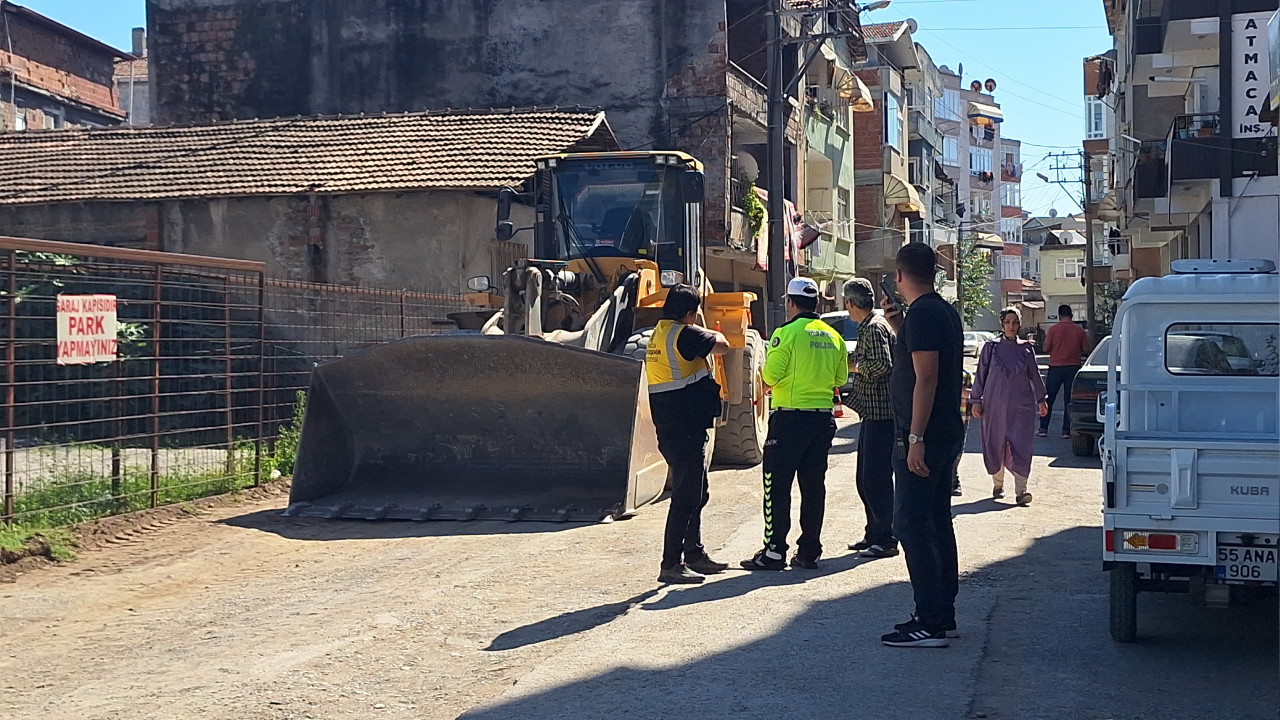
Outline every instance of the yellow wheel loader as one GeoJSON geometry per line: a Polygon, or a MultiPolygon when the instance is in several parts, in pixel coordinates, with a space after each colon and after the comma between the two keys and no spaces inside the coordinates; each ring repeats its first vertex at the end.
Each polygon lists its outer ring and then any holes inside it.
{"type": "Polygon", "coordinates": [[[287,515],[377,519],[479,519],[593,521],[626,516],[663,494],[667,475],[649,412],[643,358],[669,287],[684,281],[702,289],[704,325],[724,332],[733,349],[713,364],[726,409],[712,432],[716,462],[749,466],[762,460],[767,410],[761,373],[766,345],[750,324],[751,293],[714,293],[704,271],[701,212],[704,190],[701,163],[685,153],[662,151],[554,155],[536,159],[536,172],[524,193],[504,189],[499,198],[497,238],[509,241],[517,230],[509,220],[514,203],[532,208],[533,259],[519,260],[495,285],[488,277],[472,278],[468,288],[495,305],[487,311],[454,314],[459,331],[396,341],[318,366],[313,372],[287,515]]]}

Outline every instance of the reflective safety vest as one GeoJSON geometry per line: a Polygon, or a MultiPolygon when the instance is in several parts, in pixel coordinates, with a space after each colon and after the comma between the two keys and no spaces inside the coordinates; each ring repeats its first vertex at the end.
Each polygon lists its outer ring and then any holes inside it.
{"type": "Polygon", "coordinates": [[[698,358],[692,361],[684,359],[676,349],[676,342],[685,325],[674,320],[663,319],[658,322],[646,351],[645,366],[649,393],[659,393],[681,389],[710,375],[710,366],[705,358],[698,358]]]}

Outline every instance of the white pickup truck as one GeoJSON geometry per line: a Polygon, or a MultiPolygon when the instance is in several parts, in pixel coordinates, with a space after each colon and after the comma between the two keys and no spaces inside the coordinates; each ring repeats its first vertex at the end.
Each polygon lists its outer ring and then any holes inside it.
{"type": "Polygon", "coordinates": [[[1233,596],[1275,593],[1280,545],[1280,379],[1280,277],[1270,261],[1188,260],[1174,262],[1171,276],[1138,279],[1128,290],[1114,321],[1106,393],[1098,398],[1104,480],[1104,568],[1110,572],[1110,630],[1115,641],[1132,642],[1137,632],[1137,594],[1142,591],[1188,592],[1210,604],[1226,605],[1233,596]]]}

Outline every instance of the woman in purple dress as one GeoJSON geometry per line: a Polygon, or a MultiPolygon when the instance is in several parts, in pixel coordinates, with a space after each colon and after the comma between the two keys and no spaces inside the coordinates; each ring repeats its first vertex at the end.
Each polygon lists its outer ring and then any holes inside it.
{"type": "Polygon", "coordinates": [[[989,342],[982,348],[970,397],[973,415],[981,420],[980,437],[986,469],[993,477],[993,498],[1002,498],[1006,468],[1014,476],[1017,505],[1029,505],[1032,498],[1027,487],[1032,461],[1033,438],[1037,423],[1037,415],[1042,416],[1048,413],[1046,388],[1039,372],[1033,346],[1030,342],[1018,339],[1021,323],[1019,311],[1007,307],[999,313],[1003,332],[999,340],[989,342]]]}

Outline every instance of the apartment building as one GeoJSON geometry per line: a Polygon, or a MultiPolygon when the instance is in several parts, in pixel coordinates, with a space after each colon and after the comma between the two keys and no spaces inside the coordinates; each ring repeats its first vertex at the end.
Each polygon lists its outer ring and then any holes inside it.
{"type": "Polygon", "coordinates": [[[1168,273],[1172,261],[1182,258],[1280,258],[1280,187],[1277,180],[1276,128],[1266,114],[1273,77],[1268,22],[1277,10],[1278,0],[1103,0],[1114,47],[1111,52],[1085,59],[1086,92],[1091,94],[1085,144],[1094,170],[1105,179],[1091,193],[1099,218],[1115,220],[1119,238],[1108,235],[1109,247],[1116,251],[1115,276],[1133,278],[1168,273]]]}
{"type": "Polygon", "coordinates": [[[99,127],[119,124],[126,116],[120,107],[113,76],[116,61],[131,56],[20,5],[0,0],[0,18],[5,29],[5,44],[0,47],[0,84],[5,90],[0,97],[0,130],[17,131],[71,127],[99,127]]]}

